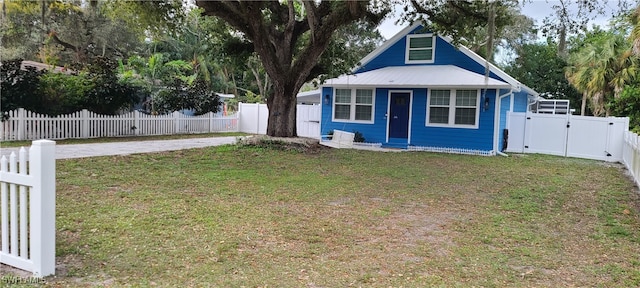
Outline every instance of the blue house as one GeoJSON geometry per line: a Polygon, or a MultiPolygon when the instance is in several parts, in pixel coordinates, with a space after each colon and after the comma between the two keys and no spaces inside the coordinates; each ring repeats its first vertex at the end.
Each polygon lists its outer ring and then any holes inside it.
{"type": "Polygon", "coordinates": [[[495,66],[489,63],[489,77],[485,77],[487,61],[465,47],[454,47],[450,38],[426,32],[419,23],[406,28],[361,60],[359,66],[350,74],[327,80],[321,88],[322,98],[321,134],[326,135],[333,130],[362,133],[367,143],[380,143],[383,147],[491,155],[499,154],[503,149],[508,111],[527,112],[529,102],[537,97],[538,93],[527,87],[495,66]]]}

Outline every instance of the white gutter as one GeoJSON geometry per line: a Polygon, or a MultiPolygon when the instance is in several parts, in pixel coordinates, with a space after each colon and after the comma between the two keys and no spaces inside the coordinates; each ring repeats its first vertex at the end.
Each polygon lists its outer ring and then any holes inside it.
{"type": "MultiPolygon", "coordinates": [[[[502,153],[498,148],[499,143],[500,113],[501,103],[502,99],[508,96],[512,96],[513,94],[513,89],[511,89],[506,93],[497,97],[496,98],[496,102],[495,106],[496,108],[494,118],[494,143],[493,147],[496,154],[505,156],[506,154],[502,153]]],[[[500,90],[496,90],[496,96],[499,91],[500,90]]]]}

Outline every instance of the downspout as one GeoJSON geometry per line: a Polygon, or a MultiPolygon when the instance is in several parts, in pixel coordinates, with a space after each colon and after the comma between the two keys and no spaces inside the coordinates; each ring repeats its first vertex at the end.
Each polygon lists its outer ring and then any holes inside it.
{"type": "MultiPolygon", "coordinates": [[[[513,88],[511,88],[508,92],[504,94],[497,97],[496,98],[496,102],[495,106],[496,108],[496,112],[494,116],[494,150],[497,155],[505,156],[509,156],[498,149],[499,141],[499,134],[501,109],[501,105],[502,99],[508,96],[512,96],[513,94],[513,88]]],[[[498,92],[499,94],[500,89],[496,89],[496,96],[498,92]]]]}

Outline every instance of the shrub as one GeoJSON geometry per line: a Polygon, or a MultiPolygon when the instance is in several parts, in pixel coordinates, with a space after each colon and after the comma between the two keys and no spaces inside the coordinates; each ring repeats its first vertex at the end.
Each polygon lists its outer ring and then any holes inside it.
{"type": "Polygon", "coordinates": [[[358,142],[362,143],[365,142],[365,139],[362,133],[354,130],[353,133],[355,134],[354,137],[354,142],[358,142]]]}
{"type": "Polygon", "coordinates": [[[618,98],[613,100],[609,105],[613,116],[629,117],[629,129],[636,133],[640,133],[640,86],[627,86],[623,91],[618,98]]]}

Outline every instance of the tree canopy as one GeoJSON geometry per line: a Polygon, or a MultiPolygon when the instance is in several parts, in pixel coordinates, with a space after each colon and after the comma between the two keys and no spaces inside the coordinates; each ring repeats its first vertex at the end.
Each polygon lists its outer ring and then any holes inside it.
{"type": "Polygon", "coordinates": [[[285,2],[267,1],[196,1],[196,5],[204,9],[204,14],[220,18],[239,31],[245,39],[251,43],[272,83],[272,94],[267,96],[267,103],[269,107],[268,135],[289,137],[296,136],[296,119],[295,96],[304,83],[318,76],[321,70],[317,69],[320,58],[329,45],[334,34],[338,29],[360,20],[371,22],[375,24],[382,20],[389,10],[371,3],[363,1],[304,1],[298,2],[289,0],[285,2]]]}

